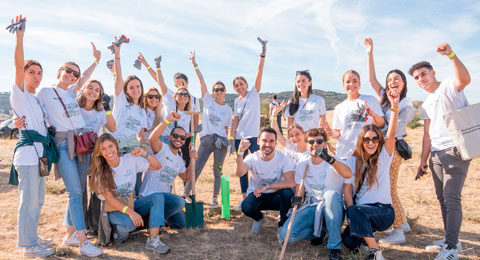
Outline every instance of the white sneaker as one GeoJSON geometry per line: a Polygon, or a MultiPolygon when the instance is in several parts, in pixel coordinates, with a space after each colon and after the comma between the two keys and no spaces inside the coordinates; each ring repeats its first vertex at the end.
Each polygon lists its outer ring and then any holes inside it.
{"type": "Polygon", "coordinates": [[[150,240],[150,238],[148,238],[145,244],[145,249],[154,251],[161,254],[165,254],[169,252],[170,251],[170,247],[165,244],[160,240],[160,236],[156,235],[153,240],[150,240]]]}
{"type": "Polygon", "coordinates": [[[366,259],[369,260],[384,260],[384,258],[382,254],[382,251],[375,249],[369,249],[368,252],[369,254],[366,259]]]}
{"type": "Polygon", "coordinates": [[[236,205],[233,207],[233,210],[237,211],[241,211],[243,209],[241,207],[243,200],[241,201],[236,205]]]}
{"type": "Polygon", "coordinates": [[[458,253],[456,249],[450,248],[452,249],[447,249],[447,245],[444,245],[442,248],[441,252],[436,256],[435,260],[458,260],[458,253]]]}
{"type": "Polygon", "coordinates": [[[35,245],[35,246],[27,248],[24,248],[24,251],[23,256],[26,257],[33,257],[31,258],[38,257],[46,257],[54,254],[55,253],[55,249],[51,248],[47,248],[41,245],[35,245]]]}
{"type": "Polygon", "coordinates": [[[408,222],[405,222],[402,226],[403,232],[406,233],[410,232],[411,230],[411,228],[408,222]]]}
{"type": "Polygon", "coordinates": [[[258,221],[254,221],[254,222],[251,229],[251,233],[256,234],[257,234],[257,235],[261,233],[262,223],[263,225],[264,219],[263,217],[262,219],[258,221]]]}
{"type": "Polygon", "coordinates": [[[66,246],[72,246],[76,247],[80,246],[80,241],[77,236],[75,231],[70,237],[70,238],[65,237],[63,240],[63,244],[66,246]]]}
{"type": "MultiPolygon", "coordinates": [[[[443,246],[445,243],[445,237],[441,238],[443,239],[433,241],[431,245],[426,246],[425,249],[428,252],[437,252],[441,251],[443,246]]],[[[458,241],[456,245],[458,254],[463,252],[462,244],[461,241],[458,241]]]]}
{"type": "Polygon", "coordinates": [[[54,242],[54,240],[52,239],[47,238],[37,237],[37,243],[42,246],[47,247],[51,246],[54,242]]]}
{"type": "Polygon", "coordinates": [[[80,253],[83,255],[90,257],[96,257],[102,254],[103,252],[103,250],[99,248],[92,245],[89,240],[85,240],[83,244],[80,248],[80,253]]]}
{"type": "Polygon", "coordinates": [[[379,240],[380,243],[393,244],[401,244],[406,242],[406,239],[402,229],[394,229],[390,234],[390,235],[384,238],[379,240]]]}
{"type": "Polygon", "coordinates": [[[212,196],[212,202],[211,204],[207,204],[207,207],[211,209],[214,209],[219,207],[218,200],[218,198],[214,196],[213,198],[212,196]]]}

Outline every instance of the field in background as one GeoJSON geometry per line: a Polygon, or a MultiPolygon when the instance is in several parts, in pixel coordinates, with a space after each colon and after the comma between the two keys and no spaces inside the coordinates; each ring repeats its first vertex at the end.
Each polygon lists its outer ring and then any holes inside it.
{"type": "MultiPolygon", "coordinates": [[[[147,236],[146,231],[133,235],[127,243],[118,247],[112,246],[104,248],[104,255],[97,259],[122,259],[126,260],[159,259],[277,259],[281,249],[276,237],[276,225],[278,212],[267,212],[262,234],[257,236],[250,234],[252,220],[232,210],[232,216],[229,220],[221,219],[220,209],[215,210],[205,210],[205,227],[200,229],[178,231],[166,228],[161,234],[162,240],[173,249],[168,255],[159,257],[153,253],[144,251],[143,247],[147,236]]],[[[414,158],[402,164],[398,184],[400,197],[406,209],[412,232],[407,234],[407,243],[403,245],[383,247],[385,259],[433,259],[437,254],[424,252],[424,247],[432,241],[442,237],[442,222],[438,203],[433,187],[433,182],[430,175],[414,182],[414,178],[418,164],[423,126],[415,129],[409,129],[407,141],[413,147],[414,158]]],[[[0,259],[21,259],[21,250],[16,248],[16,232],[18,197],[16,187],[7,184],[13,148],[16,140],[0,140],[0,218],[3,222],[0,226],[0,259]]],[[[480,184],[480,160],[476,159],[472,161],[463,192],[463,223],[460,237],[464,251],[461,255],[461,259],[480,259],[480,200],[478,188],[480,184]]],[[[83,259],[77,248],[67,249],[62,247],[61,243],[65,230],[62,224],[67,197],[62,191],[63,185],[62,181],[54,183],[50,176],[48,182],[48,191],[42,211],[39,231],[40,235],[55,239],[55,246],[60,254],[47,259],[83,259]]],[[[311,246],[307,240],[288,246],[286,259],[328,259],[325,246],[311,246]]],[[[209,160],[199,180],[197,187],[199,200],[211,202],[213,185],[212,160],[209,160]]],[[[238,178],[234,176],[235,164],[234,157],[227,157],[223,170],[225,175],[230,176],[230,188],[231,206],[236,205],[241,199],[238,178]]],[[[182,183],[177,178],[176,185],[177,194],[182,190],[182,183]]],[[[347,251],[344,251],[347,259],[352,259],[347,251]]],[[[384,234],[379,234],[377,238],[382,238],[384,234]]]]}

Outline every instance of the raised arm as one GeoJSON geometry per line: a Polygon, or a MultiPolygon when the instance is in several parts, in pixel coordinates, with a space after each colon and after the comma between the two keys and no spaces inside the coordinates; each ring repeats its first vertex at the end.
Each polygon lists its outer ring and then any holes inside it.
{"type": "Polygon", "coordinates": [[[121,47],[116,45],[114,42],[113,46],[114,50],[114,65],[115,85],[115,97],[116,97],[122,92],[123,84],[123,80],[121,68],[120,57],[120,51],[121,47]]]}
{"type": "MultiPolygon", "coordinates": [[[[14,54],[15,74],[15,82],[18,87],[23,91],[24,91],[24,56],[23,41],[25,29],[25,26],[21,26],[17,32],[16,33],[16,42],[14,54]]],[[[16,22],[23,19],[21,15],[16,17],[16,22]]],[[[14,24],[14,20],[12,18],[12,24],[14,24]]]]}
{"type": "Polygon", "coordinates": [[[141,52],[139,52],[137,58],[145,67],[151,76],[154,80],[156,82],[158,82],[156,73],[155,72],[149,65],[141,52]]]}
{"type": "Polygon", "coordinates": [[[388,129],[386,134],[385,143],[385,148],[386,148],[389,155],[390,155],[394,152],[395,146],[395,135],[397,128],[398,122],[399,104],[400,94],[393,90],[392,90],[387,93],[387,96],[390,102],[391,106],[391,113],[390,120],[388,125],[388,129]]]}
{"type": "Polygon", "coordinates": [[[102,99],[102,103],[106,114],[107,122],[105,125],[106,128],[112,133],[116,131],[116,123],[111,111],[110,104],[110,98],[107,94],[103,94],[102,99]]]}
{"type": "Polygon", "coordinates": [[[190,58],[189,58],[192,63],[192,64],[194,67],[195,72],[200,82],[201,88],[202,97],[204,97],[207,92],[208,92],[207,87],[202,74],[200,71],[196,62],[195,55],[195,51],[191,51],[190,54],[190,58]]]}
{"type": "Polygon", "coordinates": [[[165,83],[163,75],[161,71],[161,64],[162,56],[159,56],[154,59],[156,67],[156,81],[159,86],[163,96],[164,95],[167,93],[168,89],[167,85],[165,83]]]}
{"type": "Polygon", "coordinates": [[[464,90],[465,87],[471,82],[471,78],[469,73],[466,67],[465,66],[458,57],[452,50],[449,44],[445,43],[441,44],[437,46],[437,51],[439,54],[448,56],[451,60],[453,64],[455,75],[456,77],[454,82],[454,86],[459,92],[464,90]]]}
{"type": "Polygon", "coordinates": [[[84,71],[80,77],[78,82],[78,86],[76,90],[81,89],[82,86],[89,80],[97,65],[98,65],[101,58],[101,52],[98,50],[96,48],[93,42],[91,42],[93,53],[93,55],[95,59],[93,63],[84,71]]]}
{"type": "Polygon", "coordinates": [[[257,37],[257,40],[261,43],[262,47],[262,53],[260,54],[260,58],[259,63],[257,67],[257,70],[255,82],[255,87],[258,93],[259,92],[260,92],[264,66],[265,60],[266,49],[266,45],[268,41],[264,41],[259,37],[257,37]]]}
{"type": "Polygon", "coordinates": [[[149,168],[147,169],[154,170],[159,170],[162,166],[162,165],[155,156],[149,154],[143,149],[139,147],[136,147],[131,153],[132,156],[137,157],[141,157],[146,158],[149,164],[149,168]]]}
{"type": "Polygon", "coordinates": [[[152,132],[149,137],[150,145],[152,149],[152,150],[155,154],[159,152],[162,148],[163,143],[161,142],[160,137],[166,128],[168,124],[179,120],[181,116],[177,112],[173,111],[167,116],[167,117],[165,121],[161,122],[158,126],[156,126],[152,132]]]}
{"type": "Polygon", "coordinates": [[[371,85],[375,91],[378,97],[382,96],[381,95],[382,86],[381,85],[378,81],[376,77],[375,67],[374,67],[373,46],[373,40],[370,38],[366,38],[364,41],[365,47],[366,45],[366,49],[368,60],[368,79],[371,85]]]}
{"type": "Polygon", "coordinates": [[[249,166],[243,162],[243,155],[245,151],[249,148],[250,144],[250,142],[246,139],[242,139],[240,142],[238,149],[236,161],[236,174],[239,178],[240,177],[247,173],[249,169],[249,166]]]}

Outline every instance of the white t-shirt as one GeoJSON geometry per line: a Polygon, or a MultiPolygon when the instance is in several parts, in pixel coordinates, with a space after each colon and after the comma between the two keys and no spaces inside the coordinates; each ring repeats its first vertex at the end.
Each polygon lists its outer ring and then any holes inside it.
{"type": "Polygon", "coordinates": [[[208,135],[216,134],[223,137],[227,137],[225,128],[226,126],[230,127],[232,122],[232,111],[230,107],[226,104],[222,105],[217,104],[214,99],[212,95],[207,92],[203,98],[204,106],[204,110],[202,114],[202,130],[199,137],[202,137],[208,135]]]}
{"type": "Polygon", "coordinates": [[[245,138],[258,137],[260,129],[260,105],[261,103],[259,94],[254,85],[244,98],[237,97],[234,102],[234,116],[238,116],[240,120],[239,121],[236,131],[235,139],[241,139],[245,138]]]}
{"type": "Polygon", "coordinates": [[[362,119],[362,113],[366,110],[365,102],[366,100],[370,109],[380,116],[384,116],[378,100],[374,97],[369,95],[360,95],[356,100],[350,100],[346,99],[335,107],[334,114],[333,129],[340,130],[341,135],[336,143],[337,156],[341,158],[350,157],[355,148],[357,137],[362,127],[369,124],[374,124],[373,118],[368,115],[366,121],[362,119]]]}
{"type": "MultiPolygon", "coordinates": [[[[24,84],[24,92],[14,83],[10,99],[11,106],[18,116],[19,117],[25,116],[25,124],[26,130],[34,130],[43,136],[47,136],[47,130],[45,126],[45,121],[43,109],[39,102],[35,97],[35,95],[27,91],[24,84]]],[[[20,147],[16,150],[13,161],[14,165],[38,165],[38,156],[43,156],[43,147],[42,143],[34,142],[35,148],[32,146],[26,146],[20,147]],[[38,155],[37,154],[36,150],[38,151],[38,155]]]]}
{"type": "MultiPolygon", "coordinates": [[[[175,126],[179,126],[183,128],[188,134],[190,131],[191,115],[186,113],[186,111],[181,111],[176,109],[176,102],[174,98],[170,93],[168,91],[164,97],[163,102],[164,105],[162,109],[162,113],[165,119],[171,113],[169,112],[175,111],[180,114],[180,119],[176,122],[172,122],[167,126],[162,134],[164,136],[169,136],[171,132],[175,126]]],[[[193,103],[192,105],[191,103],[192,107],[193,109],[193,103]]]]}
{"type": "MultiPolygon", "coordinates": [[[[265,161],[261,159],[261,151],[257,151],[254,153],[247,155],[245,159],[244,158],[244,163],[248,165],[251,176],[248,189],[247,190],[247,194],[254,192],[255,188],[266,185],[280,182],[284,180],[284,173],[294,171],[293,167],[290,160],[285,156],[285,154],[278,150],[274,150],[274,157],[269,161],[265,161]]],[[[264,193],[271,193],[275,192],[275,190],[268,190],[264,193]]]]}
{"type": "Polygon", "coordinates": [[[319,126],[321,116],[326,114],[326,107],[325,102],[323,98],[315,94],[311,94],[310,98],[299,98],[299,107],[296,113],[292,116],[289,111],[289,107],[288,105],[285,111],[285,117],[294,117],[294,122],[302,126],[302,127],[305,132],[313,128],[318,128],[319,126]]]}
{"type": "MultiPolygon", "coordinates": [[[[193,110],[193,112],[201,112],[200,102],[199,98],[194,97],[190,92],[190,94],[191,106],[193,110]]],[[[175,92],[169,89],[168,89],[166,94],[170,95],[172,97],[174,96],[175,92]]]]}
{"type": "MultiPolygon", "coordinates": [[[[356,202],[357,205],[372,204],[377,203],[388,204],[392,204],[390,184],[390,168],[393,158],[393,152],[391,156],[387,153],[385,146],[383,146],[378,159],[377,178],[378,181],[371,187],[368,187],[368,183],[366,177],[360,190],[357,195],[356,202]]],[[[353,193],[355,194],[356,189],[355,184],[355,174],[362,174],[355,172],[355,157],[351,156],[346,160],[346,164],[351,168],[353,174],[352,178],[345,180],[345,183],[353,184],[353,193]]]]}
{"type": "Polygon", "coordinates": [[[102,126],[106,125],[107,121],[107,118],[104,110],[98,111],[94,109],[88,111],[83,108],[81,108],[81,113],[85,121],[85,124],[84,129],[86,129],[86,131],[93,131],[98,133],[99,131],[102,126]]]}
{"type": "MultiPolygon", "coordinates": [[[[147,170],[149,166],[148,160],[142,157],[135,157],[130,154],[126,154],[120,157],[120,162],[118,166],[112,169],[113,173],[114,181],[117,187],[115,191],[117,197],[127,197],[136,190],[135,188],[137,172],[142,172],[147,170]]],[[[102,200],[104,200],[104,196],[100,195],[98,197],[102,200]]]]}
{"type": "Polygon", "coordinates": [[[51,87],[43,88],[38,92],[37,97],[40,103],[47,112],[49,124],[55,127],[57,132],[73,130],[72,125],[69,120],[61,103],[53,89],[56,89],[66,108],[75,129],[83,128],[85,126],[85,122],[80,110],[80,106],[78,104],[75,91],[79,85],[73,84],[65,90],[59,87],[51,87]]]}
{"type": "MultiPolygon", "coordinates": [[[[408,97],[404,97],[399,103],[399,108],[398,121],[397,130],[394,136],[398,139],[402,139],[407,133],[406,128],[408,124],[413,118],[415,114],[416,110],[413,106],[413,104],[408,97]]],[[[388,129],[389,121],[390,123],[391,110],[390,106],[386,107],[386,104],[382,106],[382,111],[384,112],[385,120],[385,124],[382,130],[383,134],[386,135],[388,129]]],[[[382,87],[381,94],[379,98],[379,103],[382,95],[383,96],[385,91],[382,87]]]]}
{"type": "Polygon", "coordinates": [[[440,86],[434,91],[428,95],[422,106],[422,110],[423,118],[431,120],[429,132],[431,143],[431,151],[437,151],[447,149],[447,148],[456,146],[456,144],[448,132],[445,122],[443,119],[443,115],[451,111],[444,98],[446,96],[453,105],[454,109],[460,109],[468,105],[466,98],[463,91],[457,91],[454,86],[455,77],[449,77],[441,82],[440,86]]]}
{"type": "Polygon", "coordinates": [[[147,128],[147,117],[145,109],[144,109],[137,105],[128,102],[125,95],[122,90],[119,95],[114,98],[114,102],[113,115],[115,119],[116,123],[116,131],[112,134],[116,138],[127,138],[131,136],[139,133],[142,128],[147,128]]]}
{"type": "Polygon", "coordinates": [[[299,162],[310,158],[310,153],[307,148],[306,151],[302,153],[298,152],[298,151],[297,147],[288,140],[286,140],[286,145],[284,151],[285,155],[292,160],[292,164],[294,167],[294,169],[299,162]]]}
{"type": "Polygon", "coordinates": [[[146,109],[147,121],[147,131],[152,131],[154,127],[154,122],[156,118],[156,112],[147,107],[146,109]]]}
{"type": "Polygon", "coordinates": [[[324,161],[319,164],[315,165],[313,164],[311,159],[307,159],[302,161],[297,165],[295,175],[295,183],[299,185],[302,179],[307,163],[309,166],[305,180],[304,185],[307,196],[312,196],[319,200],[323,199],[323,194],[328,190],[332,190],[343,196],[343,186],[345,179],[337,173],[333,166],[324,161]]]}
{"type": "Polygon", "coordinates": [[[186,171],[185,165],[183,159],[179,154],[175,155],[171,152],[169,145],[163,143],[161,150],[157,154],[153,155],[161,162],[162,166],[159,170],[147,170],[140,190],[140,196],[145,197],[153,193],[162,192],[169,193],[171,185],[178,174],[186,171]]]}

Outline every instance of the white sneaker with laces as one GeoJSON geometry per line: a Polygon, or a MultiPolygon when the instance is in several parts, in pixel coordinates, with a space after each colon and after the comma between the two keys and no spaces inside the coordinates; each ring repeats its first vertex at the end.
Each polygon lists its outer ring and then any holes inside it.
{"type": "Polygon", "coordinates": [[[214,196],[213,198],[212,196],[212,202],[211,204],[207,204],[207,207],[211,209],[214,209],[219,207],[218,200],[218,198],[214,196]]]}
{"type": "Polygon", "coordinates": [[[153,240],[150,240],[150,238],[148,238],[145,244],[145,249],[154,251],[161,254],[165,254],[169,252],[170,251],[170,247],[165,244],[160,240],[160,236],[156,235],[153,240]]]}
{"type": "Polygon", "coordinates": [[[103,252],[103,250],[99,248],[92,245],[89,240],[85,240],[83,244],[80,247],[80,253],[83,255],[90,257],[96,257],[102,254],[103,252]]]}
{"type": "Polygon", "coordinates": [[[63,244],[66,246],[72,246],[76,247],[80,246],[80,241],[77,236],[75,231],[70,237],[70,238],[65,237],[63,240],[63,244]]]}
{"type": "Polygon", "coordinates": [[[54,242],[54,240],[53,239],[45,238],[39,236],[38,238],[37,236],[37,243],[42,246],[47,247],[51,246],[54,242]]]}
{"type": "Polygon", "coordinates": [[[261,233],[261,229],[264,221],[264,218],[262,218],[262,219],[258,221],[254,221],[254,222],[251,229],[251,233],[256,234],[257,234],[257,235],[261,233]]]}
{"type": "Polygon", "coordinates": [[[242,210],[241,205],[243,201],[244,200],[241,201],[233,207],[233,210],[237,211],[241,211],[242,210]]]}
{"type": "MultiPolygon", "coordinates": [[[[431,245],[426,246],[425,249],[428,252],[437,252],[441,251],[443,246],[445,243],[445,237],[441,238],[443,239],[433,241],[431,245]]],[[[462,245],[461,241],[458,241],[456,245],[457,249],[456,249],[458,253],[462,253],[463,251],[462,245]]]]}
{"type": "Polygon", "coordinates": [[[438,255],[436,256],[435,260],[458,260],[458,254],[457,250],[452,248],[448,249],[446,248],[448,247],[447,245],[443,245],[442,249],[438,255]]]}
{"type": "Polygon", "coordinates": [[[26,257],[32,257],[30,258],[39,257],[46,257],[54,254],[55,253],[55,249],[51,248],[47,248],[41,245],[35,245],[35,246],[27,248],[24,248],[23,256],[26,257]]]}
{"type": "Polygon", "coordinates": [[[393,244],[401,244],[406,242],[406,239],[402,229],[394,229],[390,234],[390,235],[384,238],[379,240],[380,243],[393,244]]]}

